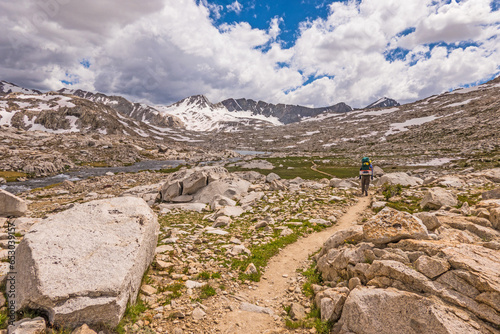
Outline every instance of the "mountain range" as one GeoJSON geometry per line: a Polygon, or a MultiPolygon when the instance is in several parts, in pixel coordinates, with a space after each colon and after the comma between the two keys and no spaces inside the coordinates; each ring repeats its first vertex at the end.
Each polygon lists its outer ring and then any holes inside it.
{"type": "MultiPolygon", "coordinates": [[[[62,89],[56,92],[43,93],[37,90],[27,89],[5,81],[0,81],[0,96],[8,106],[8,111],[4,108],[0,110],[4,117],[0,124],[8,124],[16,127],[60,132],[95,131],[114,133],[120,127],[117,123],[124,122],[123,117],[130,118],[132,123],[136,121],[143,123],[142,128],[153,127],[149,130],[164,132],[167,129],[184,129],[190,131],[223,131],[228,132],[237,131],[243,128],[258,128],[296,123],[323,114],[336,114],[349,112],[354,109],[344,103],[322,108],[312,108],[296,105],[274,104],[248,99],[228,99],[213,105],[204,95],[191,96],[169,106],[157,105],[153,106],[142,103],[134,103],[120,96],[112,96],[80,90],[62,89]],[[101,116],[95,116],[103,122],[89,121],[89,110],[102,112],[101,116]],[[65,120],[55,122],[56,114],[60,114],[65,120]],[[67,118],[71,116],[81,119],[67,118]],[[70,110],[75,108],[80,111],[70,110]]],[[[399,105],[395,100],[385,98],[370,104],[369,108],[385,107],[399,105]]],[[[123,128],[121,132],[128,133],[123,128]]]]}

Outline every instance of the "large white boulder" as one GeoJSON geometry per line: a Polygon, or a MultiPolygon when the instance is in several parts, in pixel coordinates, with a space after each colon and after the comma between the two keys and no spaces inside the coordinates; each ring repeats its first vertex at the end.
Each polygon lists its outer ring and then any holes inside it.
{"type": "Polygon", "coordinates": [[[356,288],[349,295],[344,305],[343,311],[335,332],[342,334],[352,333],[361,334],[373,334],[428,333],[442,334],[463,333],[478,334],[482,333],[475,326],[457,315],[453,308],[425,297],[413,293],[400,291],[391,288],[387,289],[356,288]]]}
{"type": "Polygon", "coordinates": [[[159,228],[156,216],[144,200],[136,197],[120,197],[89,202],[79,205],[41,221],[30,229],[16,250],[16,289],[15,302],[16,310],[26,308],[46,311],[51,324],[76,327],[84,323],[116,326],[123,315],[128,302],[135,303],[143,275],[153,259],[157,243],[159,228]]]}
{"type": "Polygon", "coordinates": [[[425,194],[420,204],[421,208],[439,209],[443,206],[456,206],[458,203],[457,196],[450,191],[439,187],[429,188],[425,194]]]}
{"type": "Polygon", "coordinates": [[[193,195],[205,187],[210,183],[214,181],[226,178],[228,176],[228,172],[225,168],[217,166],[207,166],[203,167],[198,167],[190,169],[184,169],[174,173],[170,174],[160,190],[161,196],[163,201],[169,201],[182,195],[193,195]]]}
{"type": "Polygon", "coordinates": [[[391,185],[395,185],[399,184],[403,186],[416,186],[421,185],[423,184],[423,180],[419,178],[410,176],[407,174],[403,172],[399,172],[395,173],[389,173],[382,176],[376,183],[377,187],[387,183],[391,185]]]}
{"type": "Polygon", "coordinates": [[[420,219],[408,213],[392,209],[387,207],[382,210],[366,222],[363,226],[363,236],[365,241],[377,244],[385,244],[398,241],[402,239],[428,239],[428,231],[426,227],[420,219]]]}
{"type": "Polygon", "coordinates": [[[197,202],[209,204],[213,201],[215,197],[219,196],[223,196],[233,200],[237,200],[241,198],[243,194],[246,194],[251,184],[250,182],[235,177],[218,180],[210,183],[205,187],[199,191],[194,195],[194,201],[197,202]]]}
{"type": "Polygon", "coordinates": [[[24,216],[27,210],[27,206],[26,202],[22,199],[0,188],[0,217],[9,217],[13,216],[15,217],[24,216]]]}

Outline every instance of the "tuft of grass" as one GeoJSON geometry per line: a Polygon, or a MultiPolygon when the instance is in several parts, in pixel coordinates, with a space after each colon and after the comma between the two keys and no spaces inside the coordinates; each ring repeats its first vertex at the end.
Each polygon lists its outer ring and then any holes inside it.
{"type": "Polygon", "coordinates": [[[317,268],[316,264],[317,263],[313,261],[313,263],[306,270],[302,272],[302,275],[306,278],[306,282],[304,283],[302,288],[303,292],[306,296],[310,298],[314,297],[314,292],[311,285],[315,284],[320,285],[323,281],[323,280],[320,273],[317,268]]]}
{"type": "Polygon", "coordinates": [[[252,263],[255,265],[258,271],[256,274],[248,275],[240,273],[239,277],[242,281],[247,280],[255,281],[256,282],[260,281],[261,276],[260,269],[266,266],[270,258],[279,253],[280,249],[284,247],[289,244],[296,242],[299,236],[296,232],[287,236],[279,238],[273,241],[266,244],[251,247],[251,256],[250,256],[243,260],[234,260],[232,264],[233,269],[239,268],[243,272],[249,264],[252,263]]]}
{"type": "Polygon", "coordinates": [[[147,308],[144,304],[142,300],[138,298],[135,304],[128,304],[122,319],[118,325],[114,330],[119,334],[126,334],[125,327],[130,324],[134,324],[138,321],[141,314],[147,310],[147,308]]]}
{"type": "Polygon", "coordinates": [[[207,284],[200,288],[200,299],[206,299],[212,296],[214,296],[216,295],[216,291],[211,285],[207,284]]]}
{"type": "Polygon", "coordinates": [[[201,274],[200,272],[198,276],[199,278],[200,279],[206,280],[210,279],[211,275],[209,272],[201,272],[201,274]]]}
{"type": "Polygon", "coordinates": [[[401,195],[403,187],[403,186],[399,184],[395,185],[390,185],[392,184],[385,183],[382,187],[382,193],[387,201],[388,199],[392,197],[401,195]]]}
{"type": "Polygon", "coordinates": [[[458,195],[457,198],[459,203],[458,203],[457,207],[461,207],[463,203],[467,202],[470,205],[468,206],[473,206],[477,204],[481,199],[481,197],[480,199],[481,193],[478,193],[476,194],[458,195]]]}
{"type": "Polygon", "coordinates": [[[28,177],[29,175],[25,173],[12,171],[0,171],[0,177],[4,178],[7,182],[15,182],[18,178],[23,177],[28,177]]]}
{"type": "Polygon", "coordinates": [[[182,283],[172,283],[172,284],[164,286],[162,286],[158,288],[158,292],[161,293],[168,291],[172,292],[171,293],[167,295],[165,302],[162,304],[166,305],[170,304],[170,302],[174,299],[179,298],[182,294],[183,289],[185,289],[185,285],[182,283]]]}
{"type": "Polygon", "coordinates": [[[78,164],[82,166],[95,167],[111,167],[108,162],[102,161],[96,161],[94,162],[82,162],[78,164]]]}
{"type": "Polygon", "coordinates": [[[405,197],[404,201],[393,202],[389,202],[385,205],[387,206],[400,211],[404,211],[409,213],[411,214],[422,211],[422,210],[427,211],[430,209],[422,209],[419,204],[421,200],[417,197],[409,196],[410,197],[405,197]]]}

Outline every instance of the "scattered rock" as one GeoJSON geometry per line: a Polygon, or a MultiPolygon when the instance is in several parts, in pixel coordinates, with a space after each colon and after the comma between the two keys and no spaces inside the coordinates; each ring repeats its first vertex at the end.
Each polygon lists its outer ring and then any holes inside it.
{"type": "Polygon", "coordinates": [[[363,236],[365,241],[380,244],[385,244],[409,238],[414,239],[424,239],[428,238],[428,233],[427,229],[420,219],[405,212],[401,212],[390,208],[385,208],[376,215],[367,221],[363,226],[363,236]]]}
{"type": "Polygon", "coordinates": [[[244,270],[244,274],[248,275],[257,274],[258,272],[256,266],[252,263],[250,263],[247,267],[245,271],[244,270]]]}
{"type": "Polygon", "coordinates": [[[204,311],[199,307],[198,307],[194,309],[192,313],[192,316],[194,320],[202,320],[206,315],[205,311],[204,311]]]}
{"type": "Polygon", "coordinates": [[[262,307],[252,304],[246,302],[242,302],[240,305],[240,310],[248,312],[259,313],[261,313],[271,315],[274,313],[270,308],[262,307]]]}
{"type": "Polygon", "coordinates": [[[0,217],[18,217],[26,215],[27,210],[27,206],[26,202],[22,199],[0,188],[0,217]]]}
{"type": "Polygon", "coordinates": [[[439,187],[435,187],[428,190],[421,202],[420,205],[422,208],[439,209],[443,206],[456,206],[458,203],[457,196],[451,192],[439,187]]]}
{"type": "Polygon", "coordinates": [[[376,183],[377,186],[381,186],[386,183],[390,184],[391,185],[396,185],[398,184],[404,186],[416,186],[421,185],[423,184],[423,180],[419,178],[410,176],[407,174],[403,172],[398,172],[396,173],[389,173],[384,175],[377,180],[376,183]]]}
{"type": "Polygon", "coordinates": [[[281,178],[280,176],[274,173],[269,173],[266,177],[266,182],[269,183],[273,182],[274,181],[280,180],[281,178]]]}
{"type": "Polygon", "coordinates": [[[298,303],[292,303],[291,305],[289,314],[292,320],[301,320],[305,319],[306,315],[305,308],[301,305],[298,303]]]}
{"type": "Polygon", "coordinates": [[[33,319],[26,318],[18,321],[8,327],[8,334],[44,334],[46,330],[46,325],[45,320],[41,317],[37,317],[33,319]]]}
{"type": "Polygon", "coordinates": [[[483,200],[494,199],[500,199],[500,188],[497,188],[492,190],[484,192],[481,195],[483,200]]]}
{"type": "Polygon", "coordinates": [[[451,266],[450,266],[449,262],[445,259],[434,257],[424,256],[419,257],[415,262],[415,268],[420,272],[426,276],[432,279],[440,275],[449,270],[451,266]]]}
{"type": "Polygon", "coordinates": [[[96,332],[91,329],[85,324],[80,327],[74,330],[71,334],[97,334],[96,332]]]}

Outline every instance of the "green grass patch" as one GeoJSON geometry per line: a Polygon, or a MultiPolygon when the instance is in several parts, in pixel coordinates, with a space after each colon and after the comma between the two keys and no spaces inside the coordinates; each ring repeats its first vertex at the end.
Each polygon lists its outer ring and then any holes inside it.
{"type": "Polygon", "coordinates": [[[459,195],[457,196],[458,202],[459,202],[457,207],[461,207],[463,203],[467,202],[470,205],[468,206],[473,206],[477,204],[481,199],[481,193],[474,194],[470,194],[470,193],[466,195],[459,195]]]}
{"type": "Polygon", "coordinates": [[[425,211],[430,211],[430,209],[426,208],[422,209],[420,206],[421,199],[417,197],[412,196],[408,196],[403,199],[403,200],[396,202],[389,202],[385,205],[399,211],[403,211],[407,212],[411,214],[418,212],[425,211]]]}
{"type": "Polygon", "coordinates": [[[305,320],[294,321],[290,319],[285,319],[285,326],[289,329],[296,329],[303,328],[310,329],[314,328],[318,334],[329,334],[333,328],[334,322],[329,322],[321,321],[320,312],[318,308],[314,307],[311,311],[307,316],[305,320]]]}
{"type": "Polygon", "coordinates": [[[111,167],[108,162],[102,161],[97,161],[93,162],[80,162],[79,164],[80,166],[97,167],[111,167]]]}
{"type": "Polygon", "coordinates": [[[216,290],[211,285],[207,284],[200,288],[200,298],[202,299],[206,299],[212,296],[215,296],[216,294],[216,290]]]}
{"type": "Polygon", "coordinates": [[[178,166],[171,168],[165,168],[157,170],[151,171],[154,172],[167,174],[169,173],[173,173],[178,171],[183,167],[187,167],[184,165],[178,165],[178,166]]]}
{"type": "Polygon", "coordinates": [[[328,176],[311,169],[313,162],[317,165],[317,169],[340,178],[344,178],[357,176],[359,168],[355,162],[346,158],[332,157],[321,158],[319,157],[286,157],[284,158],[256,158],[256,160],[265,160],[272,163],[275,168],[271,170],[251,169],[246,169],[239,167],[226,167],[230,172],[241,171],[248,171],[252,170],[265,175],[272,173],[277,173],[282,179],[292,179],[298,177],[305,179],[312,180],[322,179],[328,176]]]}
{"type": "Polygon", "coordinates": [[[125,328],[127,325],[134,324],[138,321],[141,314],[147,310],[146,306],[140,298],[138,298],[135,304],[128,304],[123,317],[123,318],[115,329],[117,333],[122,334],[126,333],[125,328]]]}
{"type": "Polygon", "coordinates": [[[185,289],[185,285],[182,283],[172,283],[172,284],[164,286],[162,286],[158,288],[158,292],[161,293],[168,291],[172,292],[171,293],[167,295],[165,300],[163,304],[166,305],[170,304],[170,302],[174,299],[178,298],[182,295],[182,291],[185,289]]]}
{"type": "Polygon", "coordinates": [[[296,242],[299,236],[296,232],[287,236],[279,238],[266,244],[255,246],[250,248],[251,256],[243,260],[234,260],[232,264],[232,268],[235,269],[239,268],[243,272],[251,262],[256,266],[258,273],[251,275],[247,275],[242,272],[238,277],[242,280],[249,280],[257,282],[260,281],[261,275],[260,269],[266,266],[270,258],[279,253],[280,249],[284,247],[289,244],[296,242]]]}
{"type": "Polygon", "coordinates": [[[17,181],[18,178],[23,177],[28,177],[29,175],[25,173],[12,171],[0,171],[0,177],[4,178],[7,182],[13,182],[17,181]]]}
{"type": "Polygon", "coordinates": [[[392,184],[384,183],[386,184],[382,185],[381,191],[387,201],[388,199],[392,197],[401,195],[403,187],[403,186],[399,184],[395,185],[390,185],[392,184]]]}
{"type": "Polygon", "coordinates": [[[209,280],[211,276],[212,275],[208,272],[201,272],[201,274],[200,272],[198,276],[199,278],[200,279],[205,280],[209,280]]]}

